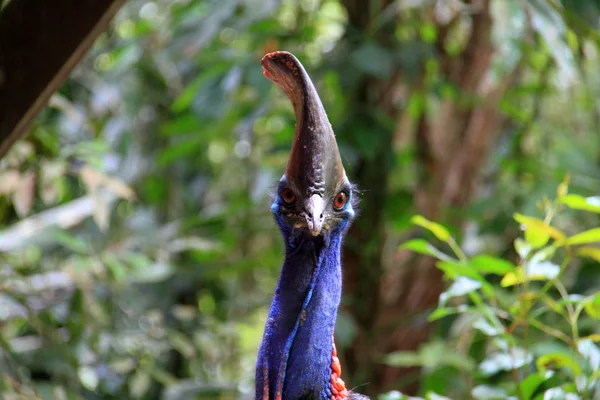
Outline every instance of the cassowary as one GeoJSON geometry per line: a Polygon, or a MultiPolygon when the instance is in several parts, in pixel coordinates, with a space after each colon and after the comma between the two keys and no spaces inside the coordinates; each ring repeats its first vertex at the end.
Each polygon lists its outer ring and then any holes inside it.
{"type": "Polygon", "coordinates": [[[285,241],[285,259],[279,281],[267,320],[256,368],[256,400],[327,400],[366,399],[366,397],[348,391],[341,377],[341,369],[334,342],[334,329],[338,307],[340,303],[342,282],[340,254],[343,236],[354,216],[355,194],[343,167],[333,131],[319,97],[309,77],[300,62],[289,52],[275,52],[266,55],[262,60],[264,74],[285,92],[291,101],[296,117],[296,128],[290,157],[285,173],[279,182],[271,209],[285,241]]]}

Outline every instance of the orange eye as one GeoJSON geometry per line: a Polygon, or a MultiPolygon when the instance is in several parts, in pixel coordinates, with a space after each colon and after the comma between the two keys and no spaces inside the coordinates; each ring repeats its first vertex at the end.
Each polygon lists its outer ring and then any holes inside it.
{"type": "Polygon", "coordinates": [[[282,191],[281,196],[283,200],[286,204],[291,204],[295,202],[296,201],[296,197],[293,191],[289,188],[286,188],[282,191]]]}
{"type": "Polygon", "coordinates": [[[336,196],[334,200],[333,204],[336,209],[340,209],[343,208],[347,201],[347,197],[346,193],[342,192],[339,192],[336,196]]]}

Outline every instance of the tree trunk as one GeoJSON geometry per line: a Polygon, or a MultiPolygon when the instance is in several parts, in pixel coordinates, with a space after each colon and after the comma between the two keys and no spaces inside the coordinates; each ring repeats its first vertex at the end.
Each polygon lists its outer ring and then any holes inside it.
{"type": "MultiPolygon", "coordinates": [[[[372,395],[396,388],[408,394],[415,394],[418,390],[418,370],[414,368],[394,368],[380,364],[381,355],[396,351],[416,351],[429,337],[432,327],[427,321],[428,314],[436,306],[443,288],[442,275],[431,257],[414,257],[406,252],[397,252],[389,269],[384,271],[381,259],[385,228],[382,214],[387,186],[392,144],[413,137],[416,143],[419,180],[414,192],[413,205],[416,212],[434,220],[447,221],[459,229],[464,222],[460,211],[467,206],[476,191],[484,165],[500,129],[503,118],[497,106],[507,86],[519,72],[514,71],[499,83],[492,83],[486,74],[489,70],[494,49],[491,38],[490,0],[474,0],[472,5],[471,28],[464,50],[459,56],[450,56],[445,51],[446,36],[454,20],[445,25],[439,24],[436,48],[442,77],[459,88],[459,98],[442,100],[435,116],[421,115],[416,121],[407,123],[412,117],[406,112],[400,116],[395,138],[374,128],[373,136],[381,134],[384,145],[373,159],[360,161],[352,176],[364,191],[361,214],[346,243],[344,266],[346,276],[345,287],[347,298],[346,306],[357,324],[357,333],[353,345],[345,354],[352,384],[366,384],[361,390],[372,395]]],[[[348,12],[350,25],[359,30],[368,26],[368,2],[348,0],[344,2],[348,12]]],[[[396,113],[391,96],[360,97],[362,109],[377,109],[392,117],[396,113]]],[[[365,80],[365,91],[391,93],[390,85],[398,86],[399,71],[387,82],[365,80]]],[[[381,43],[387,39],[384,31],[376,39],[381,43]]]]}

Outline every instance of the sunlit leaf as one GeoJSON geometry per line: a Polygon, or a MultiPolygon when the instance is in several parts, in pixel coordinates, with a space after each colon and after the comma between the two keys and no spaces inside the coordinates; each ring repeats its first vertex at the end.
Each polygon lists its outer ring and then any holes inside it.
{"type": "Polygon", "coordinates": [[[133,398],[140,398],[144,397],[150,388],[152,382],[150,376],[146,371],[142,370],[137,370],[129,382],[129,389],[131,394],[133,398]]]}
{"type": "Polygon", "coordinates": [[[440,304],[445,304],[448,299],[465,295],[468,293],[473,292],[480,288],[482,285],[480,281],[475,280],[462,276],[460,276],[447,290],[440,295],[440,304]]]}
{"type": "Polygon", "coordinates": [[[591,317],[597,320],[600,320],[600,293],[597,294],[591,298],[586,300],[584,304],[584,308],[587,314],[591,317]]]}
{"type": "Polygon", "coordinates": [[[398,249],[404,249],[414,251],[414,252],[435,257],[439,259],[448,260],[450,258],[424,239],[412,239],[402,244],[398,249]]]}
{"type": "Polygon", "coordinates": [[[552,258],[556,252],[557,248],[554,246],[546,246],[533,254],[528,262],[530,264],[536,264],[541,262],[546,261],[552,258]]]}
{"type": "Polygon", "coordinates": [[[78,376],[82,385],[91,391],[95,390],[99,382],[98,376],[95,370],[91,367],[83,366],[78,369],[78,376]]]}
{"type": "Polygon", "coordinates": [[[426,400],[453,400],[448,397],[444,396],[443,396],[431,391],[430,391],[426,393],[426,400]]]}
{"type": "Polygon", "coordinates": [[[471,390],[471,395],[474,399],[481,400],[503,400],[508,398],[507,393],[501,388],[484,385],[478,385],[471,390]]]}
{"type": "Polygon", "coordinates": [[[501,371],[510,371],[516,368],[520,368],[533,361],[533,356],[525,350],[520,348],[513,348],[510,352],[494,353],[490,354],[479,366],[479,370],[483,375],[488,376],[493,375],[501,371]]]}
{"type": "Polygon", "coordinates": [[[570,181],[570,177],[571,176],[567,175],[557,188],[557,196],[561,201],[564,196],[567,196],[568,192],[568,188],[570,181]]]}
{"type": "Polygon", "coordinates": [[[565,353],[560,353],[556,352],[554,353],[544,354],[537,359],[536,364],[537,368],[541,371],[545,371],[548,369],[554,369],[559,368],[566,369],[572,372],[573,376],[581,376],[582,372],[580,365],[569,355],[565,353]]]}
{"type": "Polygon", "coordinates": [[[591,334],[581,339],[585,339],[590,340],[594,342],[600,342],[600,334],[591,334]]]}
{"type": "Polygon", "coordinates": [[[451,236],[448,230],[443,226],[437,223],[428,220],[422,216],[418,215],[412,217],[411,222],[416,225],[418,225],[428,230],[434,234],[438,239],[444,242],[448,242],[450,240],[451,236]]]}
{"type": "Polygon", "coordinates": [[[473,327],[477,329],[483,333],[488,336],[496,336],[502,334],[504,330],[503,330],[501,326],[493,326],[482,316],[473,323],[473,327]]]}
{"type": "Polygon", "coordinates": [[[550,239],[550,235],[546,232],[542,230],[533,227],[529,227],[529,228],[525,230],[525,240],[532,245],[533,248],[538,248],[545,245],[550,239]]]}
{"type": "Polygon", "coordinates": [[[546,262],[534,263],[528,263],[525,268],[519,267],[513,272],[506,274],[501,281],[501,286],[507,287],[523,283],[525,280],[534,281],[542,281],[555,279],[560,274],[560,267],[557,265],[547,261],[546,262]]]}
{"type": "Polygon", "coordinates": [[[520,238],[516,238],[514,242],[514,246],[521,259],[526,259],[529,254],[533,248],[531,244],[520,238]]]}
{"type": "Polygon", "coordinates": [[[576,253],[581,256],[588,257],[595,260],[595,261],[600,262],[600,248],[598,247],[582,247],[577,249],[576,253]]]}
{"type": "Polygon", "coordinates": [[[590,197],[586,198],[582,196],[574,194],[569,194],[559,198],[559,202],[563,204],[572,209],[589,211],[597,213],[600,213],[600,196],[590,197]]]}
{"type": "Polygon", "coordinates": [[[127,279],[132,282],[145,283],[161,282],[165,280],[171,276],[174,272],[173,268],[170,264],[164,263],[156,262],[142,269],[134,269],[129,272],[127,276],[127,279]]]}
{"type": "Polygon", "coordinates": [[[587,244],[592,243],[596,243],[600,242],[600,228],[594,228],[589,230],[588,230],[575,235],[568,238],[567,244],[572,245],[587,244]]]}
{"type": "Polygon", "coordinates": [[[514,219],[522,225],[527,233],[529,230],[531,235],[527,241],[537,248],[543,246],[548,240],[551,237],[559,242],[565,240],[565,235],[557,229],[548,225],[542,220],[517,213],[514,214],[514,219]]]}
{"type": "Polygon", "coordinates": [[[405,395],[398,391],[394,390],[384,394],[379,395],[378,399],[381,400],[425,400],[424,398],[405,395]]]}
{"type": "Polygon", "coordinates": [[[593,340],[589,339],[581,339],[577,344],[577,348],[582,357],[586,360],[593,371],[597,371],[600,370],[600,348],[595,344],[593,340]]]}
{"type": "Polygon", "coordinates": [[[571,82],[575,80],[578,74],[574,55],[566,41],[567,28],[564,20],[558,12],[552,7],[550,3],[544,0],[530,0],[523,4],[528,6],[531,16],[532,27],[539,33],[541,37],[546,43],[562,74],[567,82],[571,82]]]}

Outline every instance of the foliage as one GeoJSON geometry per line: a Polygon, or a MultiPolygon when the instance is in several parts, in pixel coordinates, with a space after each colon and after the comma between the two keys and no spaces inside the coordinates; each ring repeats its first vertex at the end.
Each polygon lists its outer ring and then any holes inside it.
{"type": "MultiPolygon", "coordinates": [[[[379,371],[383,364],[424,367],[392,387],[420,380],[422,394],[429,399],[510,396],[534,398],[552,389],[592,396],[597,372],[596,355],[599,275],[597,237],[600,177],[598,38],[598,7],[595,1],[492,1],[493,54],[476,91],[462,88],[448,68],[466,69],[471,53],[467,41],[481,1],[221,0],[130,0],[32,126],[29,137],[17,143],[0,163],[0,398],[62,399],[133,398],[156,399],[252,399],[255,356],[282,259],[281,239],[269,213],[269,195],[286,164],[295,116],[285,96],[261,75],[260,58],[267,52],[284,48],[296,54],[313,77],[337,136],[350,179],[360,183],[362,207],[345,249],[359,249],[363,275],[352,274],[350,257],[344,257],[346,276],[358,281],[347,286],[335,336],[347,383],[359,391],[384,392],[364,371],[379,371]],[[422,173],[431,166],[423,151],[419,127],[437,127],[444,138],[450,127],[466,125],[466,117],[493,108],[500,122],[493,132],[477,131],[495,138],[478,169],[471,167],[469,154],[442,149],[450,161],[461,161],[476,183],[459,187],[458,194],[469,193],[463,205],[443,204],[432,214],[413,218],[423,197],[437,201],[422,173]],[[416,332],[432,309],[405,316],[371,306],[368,295],[383,303],[391,298],[413,306],[419,301],[396,291],[398,272],[410,271],[409,277],[426,277],[408,250],[435,257],[449,284],[432,315],[436,332],[415,351],[401,352],[379,348],[399,326],[416,332]],[[572,194],[561,184],[556,200],[541,202],[542,218],[538,220],[538,199],[550,196],[567,173],[572,194]],[[425,228],[433,236],[417,239],[415,226],[425,228]],[[371,317],[393,322],[377,331],[371,317]],[[486,97],[502,84],[506,88],[491,100],[486,97]],[[368,358],[359,344],[368,343],[368,358]]],[[[380,396],[389,399],[402,398],[398,390],[380,396]]]]}
{"type": "MultiPolygon", "coordinates": [[[[423,366],[430,376],[440,376],[441,370],[446,375],[444,381],[430,382],[431,390],[451,394],[453,398],[498,399],[592,399],[600,395],[600,335],[597,322],[600,317],[600,290],[596,287],[581,292],[571,289],[570,271],[584,256],[600,263],[600,228],[594,228],[581,232],[568,234],[559,229],[561,214],[570,209],[600,213],[595,206],[599,198],[567,193],[567,180],[559,186],[556,200],[543,200],[538,205],[544,216],[540,219],[515,213],[514,218],[525,235],[513,241],[519,263],[489,255],[466,256],[447,229],[420,216],[413,218],[414,223],[427,229],[451,250],[452,254],[444,253],[422,239],[412,239],[400,247],[438,258],[437,266],[451,283],[440,297],[438,308],[429,315],[430,322],[442,319],[450,320],[451,340],[456,342],[455,352],[447,352],[447,343],[435,341],[423,346],[418,353],[397,352],[386,355],[384,363],[395,366],[423,366]],[[468,376],[463,385],[451,387],[462,376],[468,376]]],[[[384,398],[403,398],[388,395],[384,398]]]]}

